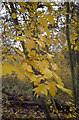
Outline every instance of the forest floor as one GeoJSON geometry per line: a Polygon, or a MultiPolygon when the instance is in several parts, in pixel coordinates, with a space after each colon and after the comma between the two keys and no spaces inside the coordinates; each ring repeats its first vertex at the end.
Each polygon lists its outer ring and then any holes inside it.
{"type": "MultiPolygon", "coordinates": [[[[17,96],[17,99],[15,94],[15,97],[13,93],[13,96],[11,96],[3,97],[3,115],[2,120],[6,120],[6,119],[10,120],[14,120],[18,119],[21,120],[19,119],[23,120],[21,119],[28,120],[49,120],[45,118],[47,117],[46,116],[45,112],[40,105],[40,104],[33,102],[33,96],[25,96],[27,95],[20,96],[22,95],[17,96]],[[25,98],[29,98],[32,100],[30,101],[29,101],[25,98]]],[[[53,108],[52,112],[50,111],[51,116],[53,119],[54,120],[79,120],[79,115],[78,117],[77,113],[75,118],[73,118],[69,112],[70,115],[69,115],[65,112],[60,112],[60,110],[57,114],[53,108]]]]}
{"type": "MultiPolygon", "coordinates": [[[[27,81],[26,85],[25,83],[21,83],[17,80],[10,78],[9,79],[5,78],[4,80],[3,78],[2,93],[2,106],[3,104],[2,111],[2,120],[18,120],[16,119],[23,120],[48,120],[46,115],[45,111],[40,103],[39,98],[38,100],[33,96],[32,91],[33,90],[27,88],[32,88],[29,86],[31,86],[27,81]],[[26,92],[27,90],[27,94],[26,92]]],[[[63,110],[65,111],[60,110],[62,111],[55,111],[55,110],[52,106],[50,101],[48,97],[46,101],[45,101],[47,106],[49,106],[49,111],[51,116],[53,120],[79,120],[79,111],[76,111],[78,112],[74,114],[76,115],[72,115],[72,113],[68,113],[69,109],[70,108],[63,110]],[[48,102],[49,100],[49,104],[48,102]]],[[[56,99],[60,99],[63,103],[63,105],[65,100],[65,104],[69,99],[69,98],[67,94],[65,94],[61,93],[57,95],[56,99]]],[[[57,104],[57,108],[59,107],[57,104]]]]}

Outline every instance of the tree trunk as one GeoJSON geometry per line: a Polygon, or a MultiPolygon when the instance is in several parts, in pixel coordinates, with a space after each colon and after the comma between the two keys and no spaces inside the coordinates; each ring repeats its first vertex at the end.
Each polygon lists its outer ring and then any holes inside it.
{"type": "Polygon", "coordinates": [[[70,61],[71,71],[72,80],[73,86],[73,93],[75,108],[76,106],[76,88],[75,79],[74,70],[73,59],[71,47],[70,41],[69,28],[69,2],[68,1],[66,7],[67,7],[66,20],[66,33],[68,46],[69,52],[70,61]]]}
{"type": "Polygon", "coordinates": [[[77,7],[77,105],[79,108],[79,4],[77,7]]]}
{"type": "Polygon", "coordinates": [[[50,112],[47,105],[46,106],[45,100],[42,96],[40,99],[40,101],[44,109],[45,115],[46,113],[47,120],[53,120],[50,115],[50,112]]]}
{"type": "Polygon", "coordinates": [[[77,51],[77,104],[79,104],[79,51],[77,51]]]}

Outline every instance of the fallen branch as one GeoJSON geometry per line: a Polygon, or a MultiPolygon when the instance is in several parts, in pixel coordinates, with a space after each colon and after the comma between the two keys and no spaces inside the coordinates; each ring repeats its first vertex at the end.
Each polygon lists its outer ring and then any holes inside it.
{"type": "Polygon", "coordinates": [[[22,107],[29,106],[39,106],[39,108],[44,109],[40,102],[37,100],[35,100],[31,101],[30,99],[26,98],[23,100],[20,99],[19,96],[16,95],[15,97],[15,94],[8,93],[8,92],[3,89],[2,92],[3,93],[9,96],[8,99],[10,101],[11,105],[21,105],[22,107]]]}

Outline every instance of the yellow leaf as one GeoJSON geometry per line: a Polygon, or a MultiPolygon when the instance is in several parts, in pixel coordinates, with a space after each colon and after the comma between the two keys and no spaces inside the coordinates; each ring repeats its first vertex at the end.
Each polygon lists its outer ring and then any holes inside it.
{"type": "Polygon", "coordinates": [[[23,80],[25,79],[28,80],[25,78],[25,74],[24,74],[23,70],[18,63],[14,62],[15,74],[16,72],[17,77],[21,80],[23,80]]]}
{"type": "MultiPolygon", "coordinates": [[[[44,68],[45,69],[47,66],[48,68],[48,62],[46,61],[37,61],[35,60],[30,63],[34,66],[34,68],[41,72],[45,72],[44,68]],[[47,64],[46,65],[46,63],[47,63],[47,64]]],[[[49,71],[50,71],[50,70],[49,69],[49,71]]]]}
{"type": "Polygon", "coordinates": [[[47,94],[47,89],[48,89],[47,85],[43,84],[39,84],[38,87],[33,89],[34,92],[35,90],[35,93],[39,95],[40,93],[46,95],[47,97],[48,92],[47,94]]]}
{"type": "Polygon", "coordinates": [[[2,75],[7,75],[7,74],[11,75],[12,71],[15,71],[14,67],[10,64],[9,65],[6,61],[2,66],[2,75]]]}
{"type": "Polygon", "coordinates": [[[31,22],[31,28],[34,29],[35,27],[35,23],[33,22],[31,22]]]}
{"type": "Polygon", "coordinates": [[[49,22],[53,25],[55,21],[54,20],[52,15],[50,14],[46,15],[44,15],[44,17],[47,21],[48,18],[48,22],[49,22]]]}
{"type": "Polygon", "coordinates": [[[53,76],[55,80],[56,80],[59,85],[63,87],[64,85],[61,78],[53,71],[52,72],[53,76]]]}
{"type": "Polygon", "coordinates": [[[37,54],[36,54],[31,51],[30,53],[29,51],[28,57],[31,57],[29,58],[33,60],[37,58],[37,54]]]}
{"type": "Polygon", "coordinates": [[[24,100],[22,95],[20,98],[21,102],[22,101],[24,100]]]}
{"type": "Polygon", "coordinates": [[[57,84],[55,85],[63,91],[67,93],[72,96],[72,91],[61,86],[57,84]]]}
{"type": "Polygon", "coordinates": [[[71,45],[71,49],[73,49],[73,45],[71,45]]]}
{"type": "Polygon", "coordinates": [[[30,78],[31,82],[36,81],[36,77],[31,71],[30,73],[27,69],[23,72],[30,78]]]}
{"type": "Polygon", "coordinates": [[[39,23],[43,26],[47,26],[47,21],[42,17],[40,18],[38,18],[39,23]]]}
{"type": "Polygon", "coordinates": [[[26,6],[26,2],[18,2],[19,5],[23,7],[25,7],[26,6]]]}
{"type": "Polygon", "coordinates": [[[29,40],[26,40],[25,45],[26,49],[29,51],[33,48],[35,47],[35,41],[31,40],[27,39],[29,40]]]}
{"type": "Polygon", "coordinates": [[[39,30],[41,34],[42,32],[42,35],[45,31],[44,27],[40,25],[37,25],[38,32],[39,30]]]}
{"type": "Polygon", "coordinates": [[[72,44],[75,45],[75,41],[73,41],[72,44]]]}
{"type": "Polygon", "coordinates": [[[32,34],[30,30],[25,29],[24,32],[25,32],[25,36],[30,38],[32,34]]]}
{"type": "Polygon", "coordinates": [[[40,83],[41,79],[38,79],[34,80],[34,85],[38,85],[40,83]]]}
{"type": "Polygon", "coordinates": [[[46,47],[45,46],[44,42],[41,41],[43,40],[37,39],[35,37],[36,42],[42,47],[46,47]]]}
{"type": "Polygon", "coordinates": [[[32,80],[34,81],[34,85],[38,85],[42,79],[43,81],[45,77],[40,75],[36,75],[36,80],[32,80]]]}
{"type": "Polygon", "coordinates": [[[53,60],[51,59],[55,56],[48,53],[47,54],[47,58],[51,60],[53,60]]]}
{"type": "Polygon", "coordinates": [[[24,36],[20,36],[13,38],[17,41],[23,41],[27,38],[24,36]]]}
{"type": "Polygon", "coordinates": [[[31,2],[32,5],[34,10],[37,10],[37,4],[39,4],[35,1],[36,2],[31,2]]]}
{"type": "Polygon", "coordinates": [[[21,31],[17,31],[18,34],[21,34],[23,32],[21,31]]]}
{"type": "Polygon", "coordinates": [[[42,40],[40,41],[44,41],[44,39],[42,35],[38,34],[38,37],[42,40]]]}
{"type": "Polygon", "coordinates": [[[51,62],[52,69],[54,70],[58,70],[58,68],[57,64],[53,62],[52,64],[51,62]]]}
{"type": "Polygon", "coordinates": [[[49,62],[46,60],[42,60],[43,63],[45,67],[49,68],[49,62]]]}
{"type": "Polygon", "coordinates": [[[56,83],[54,82],[48,82],[48,85],[47,85],[49,89],[49,92],[54,98],[57,92],[56,83]]]}
{"type": "Polygon", "coordinates": [[[42,74],[44,74],[45,78],[49,79],[53,77],[51,76],[53,76],[51,71],[47,68],[44,69],[40,71],[42,71],[42,74]]]}
{"type": "MultiPolygon", "coordinates": [[[[48,39],[45,37],[39,34],[38,35],[38,36],[41,40],[42,41],[48,45],[48,46],[52,43],[52,39],[48,39]]],[[[44,33],[44,30],[43,31],[44,33]]]]}
{"type": "Polygon", "coordinates": [[[21,49],[15,48],[16,52],[20,55],[21,55],[24,60],[26,58],[25,54],[20,50],[21,49]]]}
{"type": "Polygon", "coordinates": [[[26,69],[28,70],[26,71],[33,72],[32,67],[25,62],[23,64],[22,62],[22,67],[25,71],[26,69]]]}
{"type": "Polygon", "coordinates": [[[31,63],[32,66],[33,64],[33,67],[39,71],[40,71],[41,68],[42,70],[41,61],[39,61],[33,60],[31,63]]]}
{"type": "Polygon", "coordinates": [[[13,20],[14,19],[18,18],[17,17],[17,13],[12,13],[13,20]]]}
{"type": "Polygon", "coordinates": [[[74,49],[75,50],[79,49],[78,48],[77,45],[74,49]]]}
{"type": "Polygon", "coordinates": [[[8,33],[5,35],[9,36],[13,36],[15,34],[11,33],[8,33]]]}
{"type": "Polygon", "coordinates": [[[46,35],[50,37],[51,35],[51,33],[47,26],[44,27],[46,28],[44,28],[46,33],[48,34],[46,35]]]}
{"type": "Polygon", "coordinates": [[[52,4],[51,6],[50,2],[45,2],[45,4],[48,8],[49,12],[52,12],[53,8],[52,10],[52,4]]]}
{"type": "Polygon", "coordinates": [[[50,108],[51,109],[54,107],[51,105],[50,108]]]}
{"type": "Polygon", "coordinates": [[[25,13],[26,11],[26,9],[22,8],[18,10],[22,12],[25,13]]]}

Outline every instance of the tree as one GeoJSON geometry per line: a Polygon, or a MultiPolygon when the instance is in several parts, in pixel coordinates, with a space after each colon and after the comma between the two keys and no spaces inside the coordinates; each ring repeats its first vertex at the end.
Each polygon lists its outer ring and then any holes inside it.
{"type": "MultiPolygon", "coordinates": [[[[74,60],[74,55],[76,58],[76,54],[75,50],[77,50],[77,52],[79,52],[78,49],[78,42],[77,44],[78,41],[78,37],[77,39],[78,35],[77,26],[76,27],[78,20],[77,22],[78,17],[76,12],[73,18],[73,16],[75,7],[72,9],[71,7],[71,11],[72,13],[71,17],[73,20],[74,26],[71,24],[70,26],[72,30],[73,28],[72,32],[73,31],[72,33],[74,32],[75,36],[74,38],[71,38],[72,34],[71,33],[69,36],[69,10],[70,12],[69,6],[69,2],[67,2],[67,8],[66,23],[66,32],[68,45],[70,58],[71,68],[72,79],[73,85],[73,93],[75,104],[76,107],[76,103],[78,98],[78,86],[77,88],[78,82],[78,76],[76,81],[75,78],[76,80],[75,71],[74,65],[76,64],[76,60],[74,60]]],[[[75,6],[72,2],[71,5],[71,6],[75,6]]],[[[77,58],[77,65],[78,63],[78,56],[77,58]]]]}
{"type": "MultiPolygon", "coordinates": [[[[64,37],[65,33],[62,31],[65,31],[64,27],[59,26],[59,20],[62,21],[61,14],[64,18],[65,16],[63,10],[66,12],[66,6],[62,4],[62,12],[60,6],[54,2],[50,3],[34,2],[11,2],[7,3],[5,1],[2,5],[6,10],[6,15],[8,16],[3,16],[2,19],[2,67],[2,75],[6,75],[7,74],[11,75],[13,70],[17,76],[20,80],[28,79],[29,78],[31,83],[33,83],[35,88],[32,90],[36,93],[33,94],[38,98],[39,95],[41,97],[45,95],[47,96],[49,90],[49,94],[54,98],[57,92],[57,89],[60,89],[66,92],[70,95],[71,95],[71,90],[64,88],[64,84],[62,79],[61,78],[57,73],[57,71],[59,71],[58,65],[54,62],[53,63],[53,58],[54,58],[56,54],[61,55],[62,58],[63,56],[62,52],[64,49],[68,49],[67,45],[65,45],[66,40],[64,41],[63,42],[63,38],[59,38],[58,30],[55,28],[59,28],[64,37]],[[51,48],[52,44],[55,47],[59,46],[59,48],[55,50],[55,54],[53,53],[52,55],[51,48]],[[54,6],[58,6],[58,14],[57,11],[52,9],[53,5],[54,6]],[[53,38],[54,32],[58,34],[54,36],[53,38]],[[40,7],[42,11],[38,11],[40,7]],[[47,11],[43,9],[46,7],[47,11]],[[18,42],[19,43],[19,47],[17,47],[18,42]]],[[[63,24],[64,25],[64,22],[62,22],[63,24]]]]}

